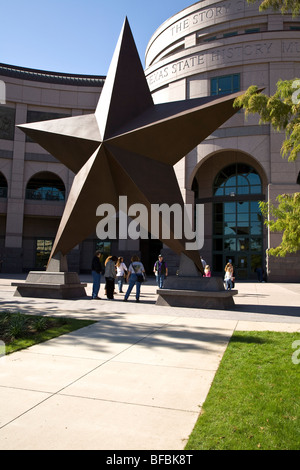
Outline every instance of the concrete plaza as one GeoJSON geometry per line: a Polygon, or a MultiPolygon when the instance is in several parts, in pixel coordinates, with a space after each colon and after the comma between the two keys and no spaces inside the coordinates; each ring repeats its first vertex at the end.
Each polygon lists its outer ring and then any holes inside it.
{"type": "Polygon", "coordinates": [[[93,325],[0,359],[0,449],[42,449],[91,450],[182,450],[195,424],[225,350],[234,331],[271,330],[275,331],[300,332],[300,284],[277,284],[249,282],[235,284],[239,292],[235,299],[235,308],[231,310],[208,310],[162,307],[156,306],[156,287],[153,279],[142,285],[141,303],[135,303],[134,289],[127,303],[123,302],[123,295],[116,293],[114,301],[105,300],[103,282],[99,293],[103,300],[91,301],[91,276],[81,276],[82,281],[88,282],[87,298],[76,300],[55,300],[14,297],[13,281],[25,279],[26,275],[12,276],[2,274],[0,280],[0,311],[19,311],[25,313],[91,319],[97,321],[93,325]]]}

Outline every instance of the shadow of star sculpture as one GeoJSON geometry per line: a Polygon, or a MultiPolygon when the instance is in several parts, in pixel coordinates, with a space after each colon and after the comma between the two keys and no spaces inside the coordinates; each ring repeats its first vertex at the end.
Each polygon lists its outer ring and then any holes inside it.
{"type": "MultiPolygon", "coordinates": [[[[19,126],[25,133],[76,174],[54,243],[50,259],[59,254],[64,256],[79,243],[95,232],[99,219],[96,215],[97,206],[106,202],[117,208],[120,194],[127,196],[129,206],[136,203],[144,204],[151,215],[151,204],[179,204],[183,207],[184,203],[173,166],[228,119],[238,111],[233,108],[233,101],[240,93],[219,97],[209,97],[159,104],[154,104],[130,28],[126,17],[123,27],[95,113],[92,114],[28,124],[19,126]]],[[[174,237],[174,229],[172,225],[169,239],[159,239],[178,254],[183,253],[193,260],[199,270],[203,272],[199,251],[185,251],[186,238],[178,239],[174,237]]]]}

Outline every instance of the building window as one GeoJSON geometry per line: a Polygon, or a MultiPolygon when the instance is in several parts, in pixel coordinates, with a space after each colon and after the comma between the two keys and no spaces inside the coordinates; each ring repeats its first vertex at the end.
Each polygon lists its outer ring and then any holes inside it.
{"type": "MultiPolygon", "coordinates": [[[[28,123],[32,123],[50,120],[60,119],[69,117],[72,115],[68,114],[55,113],[44,111],[38,111],[28,110],[27,113],[27,118],[26,122],[28,123]]],[[[35,142],[28,136],[26,136],[26,142],[35,142]]]]}
{"type": "Polygon", "coordinates": [[[246,29],[245,32],[247,34],[251,34],[260,32],[260,28],[249,28],[251,29],[246,29]]]}
{"type": "Polygon", "coordinates": [[[238,32],[236,31],[231,31],[233,32],[228,32],[223,34],[223,37],[226,38],[238,35],[238,32]]]}
{"type": "Polygon", "coordinates": [[[225,94],[228,93],[232,93],[240,91],[240,74],[234,74],[230,75],[218,77],[215,77],[211,79],[211,94],[212,96],[225,94]]]}
{"type": "Polygon", "coordinates": [[[0,198],[7,198],[7,190],[8,188],[7,181],[3,174],[0,171],[0,198]]]}
{"type": "Polygon", "coordinates": [[[65,188],[64,184],[61,179],[54,174],[48,172],[44,172],[38,174],[31,178],[27,185],[26,192],[26,199],[34,200],[55,201],[65,201],[65,188]]]}
{"type": "Polygon", "coordinates": [[[100,250],[103,254],[102,257],[102,262],[104,263],[107,257],[111,255],[112,249],[112,243],[109,241],[97,241],[96,246],[96,250],[100,250]]]}
{"type": "Polygon", "coordinates": [[[213,41],[217,39],[217,36],[213,36],[206,38],[202,41],[205,42],[209,42],[213,41]]]}
{"type": "Polygon", "coordinates": [[[262,194],[262,187],[261,180],[257,172],[251,167],[245,164],[234,164],[228,166],[221,171],[215,180],[214,185],[214,196],[232,196],[244,194],[262,194]]]}
{"type": "Polygon", "coordinates": [[[255,269],[263,266],[263,219],[259,207],[259,201],[263,199],[261,179],[257,172],[251,166],[244,164],[234,164],[226,167],[218,174],[214,182],[213,191],[214,195],[213,204],[213,268],[215,272],[223,273],[225,264],[231,259],[235,267],[237,279],[248,279],[255,276],[255,269]]]}
{"type": "Polygon", "coordinates": [[[37,239],[36,242],[36,247],[35,268],[38,269],[46,269],[49,258],[52,250],[53,244],[53,239],[37,239]]]}
{"type": "Polygon", "coordinates": [[[15,110],[16,109],[3,106],[0,106],[0,139],[7,140],[14,140],[15,124],[15,110]]]}

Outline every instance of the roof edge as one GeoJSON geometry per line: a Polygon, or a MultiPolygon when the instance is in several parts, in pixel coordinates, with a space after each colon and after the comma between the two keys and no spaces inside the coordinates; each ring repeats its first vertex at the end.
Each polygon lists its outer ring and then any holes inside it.
{"type": "Polygon", "coordinates": [[[69,85],[80,86],[103,87],[106,77],[104,76],[89,75],[75,74],[64,73],[34,69],[22,67],[0,63],[0,75],[5,76],[27,80],[50,83],[63,84],[69,85]]]}

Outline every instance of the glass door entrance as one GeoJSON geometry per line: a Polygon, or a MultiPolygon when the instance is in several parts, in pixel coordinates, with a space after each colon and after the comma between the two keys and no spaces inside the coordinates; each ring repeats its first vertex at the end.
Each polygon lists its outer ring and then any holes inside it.
{"type": "Polygon", "coordinates": [[[245,280],[257,277],[256,269],[263,266],[263,259],[262,254],[249,254],[247,253],[243,254],[237,253],[233,253],[230,255],[223,254],[222,259],[222,263],[223,269],[228,262],[231,262],[234,267],[234,272],[237,280],[245,280]]]}
{"type": "Polygon", "coordinates": [[[235,164],[227,167],[220,172],[215,181],[214,186],[213,215],[213,270],[217,273],[223,273],[226,264],[230,259],[234,266],[236,279],[244,280],[256,277],[256,269],[262,267],[263,259],[263,221],[259,206],[259,202],[263,197],[260,177],[252,167],[242,164],[235,164]]]}

